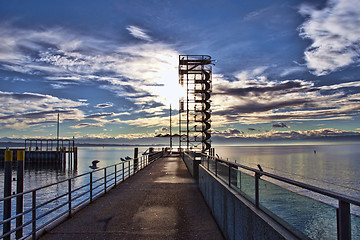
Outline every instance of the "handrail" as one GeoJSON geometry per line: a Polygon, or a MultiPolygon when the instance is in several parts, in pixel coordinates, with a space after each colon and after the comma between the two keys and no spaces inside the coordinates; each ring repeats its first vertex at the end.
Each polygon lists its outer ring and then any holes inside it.
{"type": "Polygon", "coordinates": [[[0,198],[0,202],[10,201],[20,196],[30,195],[31,203],[30,207],[21,213],[11,216],[6,219],[0,219],[0,226],[4,227],[5,223],[11,226],[9,231],[1,233],[0,239],[10,239],[12,234],[20,230],[22,231],[26,226],[29,231],[22,233],[20,237],[16,238],[23,239],[30,237],[36,239],[38,232],[42,230],[50,224],[67,215],[71,216],[73,212],[90,203],[111,189],[150,164],[163,155],[163,151],[160,152],[154,152],[147,155],[141,156],[136,159],[132,159],[114,164],[72,177],[53,183],[6,197],[0,198]],[[60,184],[67,184],[66,190],[58,195],[37,205],[37,192],[60,184]],[[10,222],[21,217],[22,219],[25,215],[30,217],[25,222],[15,228],[10,222]],[[90,180],[77,187],[72,181],[89,175],[90,180]],[[49,206],[48,208],[41,212],[41,208],[45,206],[49,206]],[[104,175],[95,177],[96,173],[101,174],[102,170],[104,175]],[[114,171],[108,172],[106,170],[114,168],[114,171]],[[47,216],[51,217],[50,220],[43,218],[47,216]],[[57,213],[55,217],[48,214],[57,213]],[[45,220],[41,221],[37,227],[37,223],[41,219],[45,220]],[[56,206],[50,206],[52,203],[56,206]]]}
{"type": "Polygon", "coordinates": [[[228,179],[223,179],[219,177],[219,181],[220,180],[228,184],[229,188],[234,188],[234,187],[231,181],[231,171],[240,171],[239,168],[244,169],[248,171],[253,172],[255,181],[254,182],[255,185],[254,190],[254,203],[255,207],[261,210],[267,214],[269,214],[264,210],[260,207],[259,200],[259,186],[260,178],[264,176],[304,189],[338,200],[338,205],[336,217],[337,221],[337,227],[338,239],[351,239],[351,227],[350,229],[351,221],[350,204],[360,206],[360,201],[350,196],[346,196],[342,194],[322,188],[290,179],[247,166],[237,163],[226,160],[213,156],[201,153],[202,154],[195,154],[194,156],[190,156],[187,152],[183,152],[184,155],[189,158],[195,160],[196,156],[201,157],[201,164],[209,171],[214,173],[216,178],[218,175],[218,163],[222,163],[227,169],[228,179]],[[210,160],[215,162],[215,169],[210,169],[210,160]]]}
{"type": "Polygon", "coordinates": [[[266,176],[292,185],[324,195],[344,201],[355,205],[360,206],[360,202],[359,200],[352,197],[348,196],[329,190],[304,183],[294,180],[290,179],[270,173],[253,168],[237,163],[222,159],[212,156],[204,154],[201,154],[202,156],[209,157],[217,161],[222,162],[230,166],[230,165],[235,166],[251,171],[260,175],[266,176]]]}

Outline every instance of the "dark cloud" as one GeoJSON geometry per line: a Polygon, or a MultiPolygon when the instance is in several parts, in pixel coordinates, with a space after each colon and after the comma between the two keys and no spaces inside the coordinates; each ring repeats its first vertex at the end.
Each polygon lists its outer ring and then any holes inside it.
{"type": "Polygon", "coordinates": [[[30,126],[32,125],[36,125],[49,124],[55,124],[58,122],[55,120],[47,120],[49,121],[44,121],[30,122],[26,124],[30,126]]]}
{"type": "MultiPolygon", "coordinates": [[[[308,84],[303,81],[284,81],[286,82],[281,82],[276,84],[272,86],[267,85],[263,83],[261,84],[256,84],[256,86],[240,88],[229,88],[225,86],[223,86],[219,87],[219,89],[220,93],[213,93],[216,94],[224,94],[236,96],[247,96],[250,94],[257,94],[255,95],[266,93],[277,92],[281,91],[286,93],[299,92],[306,92],[317,91],[320,89],[314,88],[309,88],[308,84]]],[[[255,85],[255,83],[248,82],[248,85],[255,85]]]]}
{"type": "Polygon", "coordinates": [[[50,115],[56,116],[58,113],[61,114],[67,114],[71,115],[75,111],[71,109],[69,110],[59,110],[43,111],[33,112],[21,114],[17,114],[4,116],[0,117],[0,119],[13,119],[11,118],[20,119],[41,119],[49,116],[50,115]]]}
{"type": "Polygon", "coordinates": [[[104,108],[111,107],[114,105],[111,103],[101,103],[103,104],[98,104],[94,107],[99,108],[104,108]]]}
{"type": "Polygon", "coordinates": [[[248,131],[256,131],[256,129],[254,128],[248,128],[248,131]]]}
{"type": "Polygon", "coordinates": [[[243,104],[244,105],[233,106],[225,110],[213,112],[215,113],[212,114],[217,115],[238,115],[242,113],[246,113],[265,112],[271,110],[283,108],[300,107],[308,107],[312,106],[312,102],[311,99],[294,99],[292,100],[286,99],[282,101],[278,101],[265,103],[250,101],[243,104]]]}
{"type": "Polygon", "coordinates": [[[272,125],[273,128],[288,128],[288,127],[285,123],[281,122],[282,123],[277,123],[272,125]]]}
{"type": "Polygon", "coordinates": [[[103,127],[103,124],[95,123],[81,123],[79,124],[78,124],[74,126],[70,127],[76,129],[82,128],[93,127],[103,127]]]}

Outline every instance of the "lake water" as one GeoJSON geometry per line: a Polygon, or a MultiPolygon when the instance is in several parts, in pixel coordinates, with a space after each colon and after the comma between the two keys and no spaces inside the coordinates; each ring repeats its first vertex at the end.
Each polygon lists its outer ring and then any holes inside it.
{"type": "MultiPolygon", "coordinates": [[[[360,152],[360,145],[343,145],[296,145],[232,147],[224,146],[216,148],[216,153],[222,158],[255,168],[259,163],[264,171],[302,182],[339,193],[360,200],[360,152]]],[[[265,210],[270,210],[272,215],[280,221],[284,220],[287,224],[289,228],[295,229],[304,234],[312,239],[336,239],[336,209],[339,202],[335,199],[327,197],[305,190],[264,177],[261,177],[259,188],[260,201],[261,207],[265,210]],[[272,184],[266,181],[276,183],[272,184]],[[294,194],[295,192],[302,195],[294,194]]],[[[360,216],[360,207],[351,205],[352,219],[352,239],[360,239],[360,216]]],[[[241,174],[241,191],[245,193],[250,199],[254,199],[254,178],[245,174],[241,174]]]]}
{"type": "MultiPolygon", "coordinates": [[[[267,146],[216,146],[215,150],[219,157],[245,165],[256,168],[259,163],[264,171],[272,173],[303,182],[356,198],[360,200],[360,166],[360,144],[348,145],[289,145],[267,146]]],[[[134,152],[134,147],[82,147],[78,149],[78,165],[77,169],[67,169],[63,170],[55,169],[25,169],[25,190],[27,190],[59,181],[92,170],[88,167],[94,159],[100,160],[99,167],[105,167],[120,162],[120,157],[133,156],[134,152]]],[[[337,206],[337,202],[330,199],[300,191],[300,193],[322,201],[333,206],[337,206]]],[[[0,189],[3,189],[3,168],[0,171],[0,189]]],[[[360,216],[360,208],[352,207],[352,213],[360,216]]],[[[356,234],[352,239],[360,239],[360,229],[356,228],[356,234]]],[[[148,148],[146,147],[139,147],[139,155],[148,148]]],[[[299,193],[299,189],[291,189],[291,186],[283,186],[299,193]]],[[[16,189],[16,182],[13,182],[13,189],[16,189]]],[[[15,170],[12,177],[16,177],[15,170]]],[[[2,216],[2,206],[0,212],[2,216]]],[[[321,208],[317,206],[317,211],[321,208]]]]}
{"type": "Polygon", "coordinates": [[[340,145],[294,145],[264,146],[228,147],[226,146],[216,147],[216,153],[222,158],[255,168],[259,163],[264,171],[302,182],[306,183],[360,199],[360,145],[340,145]]]}

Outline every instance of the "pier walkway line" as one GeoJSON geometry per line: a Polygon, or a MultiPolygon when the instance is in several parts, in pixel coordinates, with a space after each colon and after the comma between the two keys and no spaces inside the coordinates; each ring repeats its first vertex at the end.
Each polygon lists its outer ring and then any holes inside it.
{"type": "Polygon", "coordinates": [[[42,239],[207,239],[224,239],[194,180],[191,176],[181,158],[177,156],[167,156],[159,159],[100,198],[77,213],[70,219],[43,235],[42,239]]]}

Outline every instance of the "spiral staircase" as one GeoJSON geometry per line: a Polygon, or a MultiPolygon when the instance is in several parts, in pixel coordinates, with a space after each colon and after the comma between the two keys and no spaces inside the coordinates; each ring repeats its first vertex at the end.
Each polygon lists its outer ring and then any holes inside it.
{"type": "Polygon", "coordinates": [[[212,89],[212,61],[211,56],[205,55],[179,55],[179,82],[186,90],[186,96],[182,99],[180,99],[179,124],[180,147],[186,147],[187,149],[198,150],[202,152],[210,151],[211,145],[211,102],[210,98],[212,89]]]}

